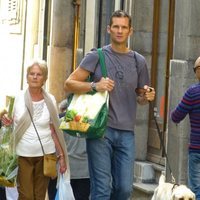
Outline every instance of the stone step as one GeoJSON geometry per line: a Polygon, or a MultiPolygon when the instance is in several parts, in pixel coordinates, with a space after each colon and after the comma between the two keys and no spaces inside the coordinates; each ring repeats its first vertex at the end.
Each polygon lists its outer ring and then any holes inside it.
{"type": "Polygon", "coordinates": [[[165,169],[164,166],[163,166],[153,163],[146,161],[136,161],[134,165],[134,182],[143,183],[158,183],[159,178],[161,174],[165,169]]]}
{"type": "Polygon", "coordinates": [[[144,162],[138,161],[136,161],[134,165],[134,182],[143,183],[151,183],[155,182],[155,172],[153,167],[151,163],[144,162]]]}
{"type": "Polygon", "coordinates": [[[153,163],[153,165],[152,163],[155,174],[155,182],[158,183],[159,181],[159,179],[161,174],[165,174],[165,167],[161,165],[153,163]]]}
{"type": "Polygon", "coordinates": [[[158,181],[161,174],[165,170],[164,166],[163,166],[153,163],[146,161],[136,161],[134,167],[134,177],[133,190],[133,194],[132,199],[137,200],[151,200],[152,197],[155,189],[158,185],[158,181]]]}
{"type": "Polygon", "coordinates": [[[157,184],[153,183],[134,183],[133,186],[133,192],[132,199],[135,200],[151,200],[154,191],[157,186],[157,184]]]}

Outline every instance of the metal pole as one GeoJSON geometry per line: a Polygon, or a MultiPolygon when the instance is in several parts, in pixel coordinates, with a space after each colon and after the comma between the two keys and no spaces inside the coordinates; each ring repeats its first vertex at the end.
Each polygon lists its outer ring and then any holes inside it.
{"type": "Polygon", "coordinates": [[[79,20],[80,6],[80,0],[74,0],[73,3],[75,5],[75,9],[74,24],[74,40],[73,55],[72,68],[73,72],[76,68],[77,61],[76,56],[76,52],[78,47],[79,39],[79,30],[80,24],[79,20]]]}
{"type": "Polygon", "coordinates": [[[25,2],[25,15],[24,20],[23,35],[23,45],[22,60],[22,67],[21,78],[21,82],[20,89],[23,90],[24,80],[24,71],[25,65],[24,67],[25,63],[25,56],[26,40],[26,29],[27,13],[27,4],[28,4],[27,0],[25,2]]]}

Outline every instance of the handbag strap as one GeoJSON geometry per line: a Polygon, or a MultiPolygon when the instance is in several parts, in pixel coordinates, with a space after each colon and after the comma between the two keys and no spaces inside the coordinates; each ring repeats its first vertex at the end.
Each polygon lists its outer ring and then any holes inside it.
{"type": "Polygon", "coordinates": [[[105,58],[104,54],[102,50],[102,48],[98,48],[97,50],[99,57],[99,58],[101,69],[102,74],[105,79],[107,76],[107,72],[105,62],[105,58]]]}
{"type": "Polygon", "coordinates": [[[29,109],[26,105],[26,109],[27,108],[30,118],[35,130],[39,140],[43,154],[44,156],[45,154],[44,149],[40,138],[37,130],[34,122],[29,109]]]}

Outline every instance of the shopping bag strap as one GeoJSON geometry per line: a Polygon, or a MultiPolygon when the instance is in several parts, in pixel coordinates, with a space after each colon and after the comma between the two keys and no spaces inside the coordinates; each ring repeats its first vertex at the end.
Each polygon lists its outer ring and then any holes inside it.
{"type": "Polygon", "coordinates": [[[107,72],[105,63],[105,59],[104,54],[102,50],[102,48],[98,48],[97,51],[99,56],[99,60],[101,68],[101,71],[104,78],[108,77],[107,76],[107,72]]]}

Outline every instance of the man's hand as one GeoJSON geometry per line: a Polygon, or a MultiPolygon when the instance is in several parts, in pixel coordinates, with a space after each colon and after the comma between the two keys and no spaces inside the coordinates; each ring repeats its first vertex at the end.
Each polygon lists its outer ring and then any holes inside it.
{"type": "Polygon", "coordinates": [[[106,78],[102,77],[99,82],[96,82],[96,90],[100,92],[108,91],[109,92],[113,90],[114,86],[114,81],[108,78],[108,77],[106,78]]]}
{"type": "Polygon", "coordinates": [[[155,89],[146,85],[145,84],[144,88],[146,92],[144,93],[145,97],[148,101],[153,101],[155,97],[155,89]]]}
{"type": "Polygon", "coordinates": [[[137,101],[138,103],[142,105],[146,104],[150,101],[153,101],[155,97],[155,89],[147,85],[145,85],[144,88],[137,88],[136,90],[137,96],[138,94],[137,101]]]}

